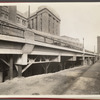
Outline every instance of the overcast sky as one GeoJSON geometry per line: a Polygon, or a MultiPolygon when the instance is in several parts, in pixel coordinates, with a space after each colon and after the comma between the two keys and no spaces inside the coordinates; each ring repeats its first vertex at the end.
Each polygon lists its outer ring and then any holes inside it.
{"type": "Polygon", "coordinates": [[[31,13],[36,11],[38,8],[38,7],[43,5],[48,6],[55,10],[59,15],[61,19],[60,30],[60,35],[64,35],[76,38],[79,38],[82,43],[83,37],[84,37],[85,44],[85,48],[89,50],[94,51],[94,45],[95,47],[95,51],[97,47],[97,36],[100,36],[100,3],[67,3],[63,2],[65,3],[25,3],[23,4],[19,3],[17,7],[19,11],[24,12],[26,12],[28,9],[28,5],[30,5],[31,11],[31,13]]]}

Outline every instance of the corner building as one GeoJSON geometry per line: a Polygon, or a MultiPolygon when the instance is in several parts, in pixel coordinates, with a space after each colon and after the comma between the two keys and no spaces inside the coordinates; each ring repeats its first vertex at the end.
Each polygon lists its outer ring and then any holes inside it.
{"type": "Polygon", "coordinates": [[[100,36],[98,36],[97,39],[97,52],[99,55],[100,57],[100,36]]]}
{"type": "Polygon", "coordinates": [[[28,20],[30,24],[30,28],[33,29],[44,32],[49,33],[54,35],[58,35],[59,37],[60,33],[60,18],[58,14],[55,14],[57,13],[53,11],[55,10],[52,10],[49,8],[45,6],[40,6],[42,7],[39,7],[37,11],[33,14],[32,14],[28,20]]]}

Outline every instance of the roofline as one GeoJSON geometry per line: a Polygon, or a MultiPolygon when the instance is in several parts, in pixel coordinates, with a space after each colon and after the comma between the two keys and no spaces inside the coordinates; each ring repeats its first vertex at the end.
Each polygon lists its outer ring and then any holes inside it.
{"type": "Polygon", "coordinates": [[[29,19],[23,15],[22,15],[18,13],[20,11],[17,11],[17,15],[18,15],[26,19],[29,19]]]}
{"type": "Polygon", "coordinates": [[[47,10],[51,13],[60,21],[62,20],[59,18],[53,13],[48,9],[46,8],[44,8],[36,12],[36,14],[31,15],[30,18],[34,16],[39,12],[41,12],[41,11],[46,9],[47,10]]]}

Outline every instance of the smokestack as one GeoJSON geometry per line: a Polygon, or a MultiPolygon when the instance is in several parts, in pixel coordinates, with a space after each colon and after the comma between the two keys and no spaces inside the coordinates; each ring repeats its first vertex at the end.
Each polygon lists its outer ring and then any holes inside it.
{"type": "Polygon", "coordinates": [[[28,7],[28,18],[30,18],[30,4],[28,7]]]}
{"type": "Polygon", "coordinates": [[[28,28],[32,28],[30,26],[30,4],[28,7],[28,28]]]}
{"type": "Polygon", "coordinates": [[[16,19],[17,7],[15,6],[8,6],[9,8],[9,20],[15,23],[16,23],[16,19]]]}

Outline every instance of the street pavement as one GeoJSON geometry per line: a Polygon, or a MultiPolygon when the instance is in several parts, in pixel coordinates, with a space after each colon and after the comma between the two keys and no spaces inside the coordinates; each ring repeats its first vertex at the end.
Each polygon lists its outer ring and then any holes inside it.
{"type": "Polygon", "coordinates": [[[64,93],[64,94],[77,95],[81,95],[79,94],[84,95],[100,95],[100,60],[96,62],[96,63],[89,67],[90,68],[81,75],[81,76],[76,79],[73,83],[64,93]]]}

